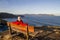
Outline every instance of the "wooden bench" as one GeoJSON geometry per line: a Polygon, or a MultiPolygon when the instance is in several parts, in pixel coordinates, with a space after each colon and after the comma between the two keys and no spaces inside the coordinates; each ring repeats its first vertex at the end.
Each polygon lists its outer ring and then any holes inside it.
{"type": "Polygon", "coordinates": [[[14,24],[11,22],[7,22],[8,27],[11,27],[11,29],[19,33],[19,32],[25,34],[26,36],[27,32],[28,31],[28,33],[30,36],[34,36],[36,34],[35,31],[34,26],[29,26],[30,25],[26,26],[18,25],[14,24]],[[27,31],[27,26],[28,28],[28,29],[27,31]]]}

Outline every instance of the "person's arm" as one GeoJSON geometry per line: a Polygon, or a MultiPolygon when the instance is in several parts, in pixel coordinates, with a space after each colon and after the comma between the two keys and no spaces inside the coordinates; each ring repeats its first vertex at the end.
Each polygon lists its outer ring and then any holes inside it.
{"type": "Polygon", "coordinates": [[[21,22],[22,23],[23,23],[22,19],[21,22]]]}

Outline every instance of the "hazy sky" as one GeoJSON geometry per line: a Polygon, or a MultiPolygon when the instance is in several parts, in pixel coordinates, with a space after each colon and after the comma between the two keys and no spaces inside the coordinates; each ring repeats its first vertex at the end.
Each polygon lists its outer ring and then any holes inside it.
{"type": "Polygon", "coordinates": [[[15,14],[27,14],[25,13],[32,14],[49,14],[60,15],[60,0],[0,0],[0,12],[9,12],[15,14]]]}

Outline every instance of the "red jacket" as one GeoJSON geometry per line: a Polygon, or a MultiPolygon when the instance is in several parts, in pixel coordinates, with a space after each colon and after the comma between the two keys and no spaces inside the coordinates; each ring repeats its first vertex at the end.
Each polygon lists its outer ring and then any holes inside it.
{"type": "Polygon", "coordinates": [[[16,20],[18,21],[12,22],[12,23],[17,25],[26,26],[29,24],[23,23],[22,19],[21,21],[16,20]]]}

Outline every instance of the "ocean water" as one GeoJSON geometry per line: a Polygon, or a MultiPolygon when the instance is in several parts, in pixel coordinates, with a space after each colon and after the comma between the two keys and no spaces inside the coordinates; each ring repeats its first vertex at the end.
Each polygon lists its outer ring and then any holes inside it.
{"type": "MultiPolygon", "coordinates": [[[[60,16],[38,16],[34,15],[30,16],[32,15],[28,15],[23,18],[22,19],[24,23],[28,23],[29,25],[38,26],[44,26],[42,25],[49,26],[47,25],[54,26],[60,26],[60,16]]],[[[17,18],[7,18],[3,20],[7,20],[8,22],[12,22],[17,20],[17,18]]],[[[7,30],[7,26],[2,26],[4,27],[0,28],[0,32],[5,31],[3,30],[7,30]]]]}
{"type": "MultiPolygon", "coordinates": [[[[26,16],[23,18],[22,19],[24,23],[28,23],[29,25],[38,26],[47,25],[60,26],[60,16],[37,16],[33,15],[35,16],[31,15],[33,16],[29,15],[27,16],[26,16]]],[[[18,19],[16,18],[6,18],[8,19],[3,19],[8,21],[11,22],[16,21],[18,19]]]]}

